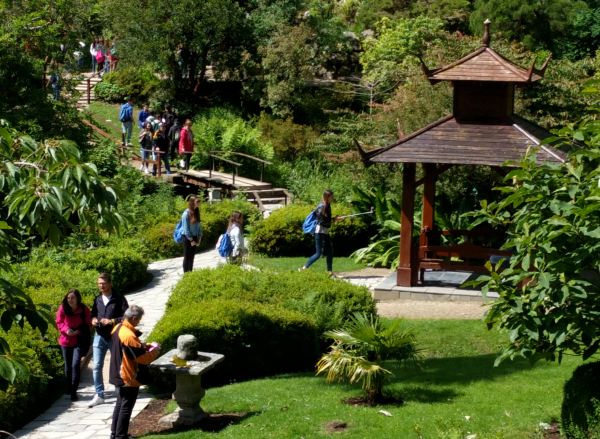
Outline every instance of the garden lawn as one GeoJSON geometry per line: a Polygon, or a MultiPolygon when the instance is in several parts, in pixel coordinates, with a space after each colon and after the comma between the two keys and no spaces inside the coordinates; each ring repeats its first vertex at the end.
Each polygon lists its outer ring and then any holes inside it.
{"type": "MultiPolygon", "coordinates": [[[[122,132],[121,129],[121,122],[119,121],[120,105],[116,104],[110,104],[99,102],[92,102],[89,108],[91,112],[108,122],[118,129],[116,130],[102,123],[102,125],[107,133],[113,136],[117,139],[121,139],[122,132]]],[[[133,129],[131,139],[131,143],[135,146],[139,145],[138,141],[139,133],[140,133],[138,119],[138,115],[141,110],[141,108],[134,107],[133,113],[135,121],[133,125],[133,129]]]]}
{"type": "MultiPolygon", "coordinates": [[[[311,373],[293,374],[233,384],[208,390],[201,406],[207,411],[215,413],[247,412],[247,416],[238,424],[231,426],[219,433],[220,438],[312,438],[325,436],[323,424],[335,420],[345,421],[352,427],[340,435],[344,437],[379,439],[418,438],[417,428],[423,438],[461,438],[476,433],[478,439],[503,438],[530,438],[541,422],[549,422],[559,417],[563,385],[581,360],[570,357],[565,359],[562,365],[542,362],[532,367],[525,361],[506,361],[497,368],[493,368],[494,358],[507,337],[495,331],[488,332],[479,321],[420,320],[406,322],[415,329],[418,341],[428,349],[422,370],[409,365],[399,367],[395,362],[387,363],[396,375],[383,393],[404,397],[404,405],[389,405],[372,408],[350,406],[342,403],[341,399],[363,395],[359,385],[327,384],[324,378],[311,373]],[[391,418],[377,412],[382,409],[391,412],[391,418]]],[[[213,438],[214,434],[199,430],[151,437],[174,439],[213,438]]],[[[172,402],[168,409],[174,410],[172,402]]]]}
{"type": "MultiPolygon", "coordinates": [[[[266,269],[276,271],[296,271],[304,265],[307,261],[309,257],[286,257],[270,258],[257,255],[250,255],[248,263],[253,266],[262,269],[266,269]]],[[[345,257],[333,258],[333,272],[340,272],[354,271],[366,268],[366,264],[356,263],[353,258],[345,257]]],[[[320,272],[326,272],[326,258],[321,258],[308,269],[320,272]]]]}

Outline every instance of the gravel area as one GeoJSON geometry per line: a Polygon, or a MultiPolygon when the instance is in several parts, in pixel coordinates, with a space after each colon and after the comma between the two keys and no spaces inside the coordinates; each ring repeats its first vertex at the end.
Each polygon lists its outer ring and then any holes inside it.
{"type": "Polygon", "coordinates": [[[377,303],[378,314],[382,317],[395,318],[401,317],[409,319],[481,319],[489,307],[476,302],[446,301],[395,300],[393,301],[382,301],[377,303]]]}

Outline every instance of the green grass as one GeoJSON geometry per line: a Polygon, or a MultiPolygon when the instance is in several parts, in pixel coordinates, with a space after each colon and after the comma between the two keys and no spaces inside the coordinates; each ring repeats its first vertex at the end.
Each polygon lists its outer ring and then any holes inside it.
{"type": "MultiPolygon", "coordinates": [[[[541,362],[532,368],[525,360],[507,361],[495,369],[493,365],[497,352],[506,340],[506,335],[493,331],[488,332],[479,321],[420,320],[405,322],[413,327],[420,343],[429,349],[421,370],[411,365],[399,366],[394,361],[386,364],[395,374],[385,393],[403,397],[405,404],[371,408],[348,406],[339,402],[345,398],[362,395],[359,385],[327,384],[322,376],[315,377],[313,373],[293,374],[235,384],[208,390],[201,404],[206,411],[216,413],[246,412],[246,416],[239,424],[233,425],[218,434],[223,438],[314,438],[328,436],[321,425],[334,419],[348,422],[353,427],[339,435],[345,437],[378,439],[419,438],[414,429],[419,426],[422,438],[463,438],[467,435],[477,434],[478,439],[507,438],[530,438],[540,422],[548,422],[559,417],[563,385],[581,360],[567,357],[561,365],[541,362]],[[390,411],[392,418],[377,413],[382,409],[390,411]]],[[[153,438],[185,439],[213,437],[214,433],[198,431],[153,436],[153,438]]]]}
{"type": "MultiPolygon", "coordinates": [[[[293,257],[269,258],[256,255],[249,255],[249,264],[258,268],[276,271],[296,271],[306,263],[309,257],[293,257]]],[[[343,257],[338,258],[334,257],[333,262],[333,271],[338,272],[355,271],[365,268],[366,264],[356,263],[353,258],[343,257]]],[[[325,258],[321,258],[308,269],[320,272],[326,272],[326,262],[325,258]]]]}
{"type": "MultiPolygon", "coordinates": [[[[103,130],[117,139],[121,140],[121,123],[119,120],[120,105],[116,104],[109,104],[101,102],[94,102],[90,104],[90,111],[101,118],[105,120],[117,128],[116,130],[109,126],[101,124],[103,130]]],[[[139,132],[138,115],[141,108],[134,108],[134,116],[135,122],[133,125],[133,129],[131,139],[131,143],[135,146],[139,145],[138,142],[139,132]]]]}

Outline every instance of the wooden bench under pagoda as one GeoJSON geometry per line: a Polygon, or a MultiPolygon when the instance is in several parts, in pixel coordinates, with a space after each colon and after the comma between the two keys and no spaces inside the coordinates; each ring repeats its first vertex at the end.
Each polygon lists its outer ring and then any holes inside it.
{"type": "Polygon", "coordinates": [[[431,70],[422,62],[423,72],[432,85],[442,81],[451,81],[454,88],[453,113],[383,148],[365,152],[356,144],[366,166],[377,163],[403,163],[403,179],[399,267],[397,271],[397,285],[407,287],[416,286],[425,269],[486,272],[484,264],[493,255],[510,257],[510,252],[479,246],[470,242],[449,246],[439,245],[441,235],[492,236],[497,233],[491,227],[459,231],[437,231],[434,225],[435,189],[437,177],[454,166],[461,165],[489,166],[498,171],[505,162],[513,160],[518,163],[531,147],[539,148],[537,155],[538,163],[547,162],[564,163],[565,153],[549,145],[541,145],[541,141],[551,136],[548,131],[514,113],[514,92],[516,86],[523,86],[542,79],[549,61],[549,57],[540,69],[535,69],[535,58],[529,68],[520,67],[490,48],[489,20],[486,20],[482,48],[453,63],[431,70]],[[423,185],[422,229],[418,246],[412,244],[416,187],[423,185]],[[416,164],[421,164],[425,176],[416,181],[416,164]]]}

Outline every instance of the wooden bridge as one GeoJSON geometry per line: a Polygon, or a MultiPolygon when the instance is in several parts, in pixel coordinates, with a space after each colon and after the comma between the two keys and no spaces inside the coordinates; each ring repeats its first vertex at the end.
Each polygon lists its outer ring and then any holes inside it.
{"type": "MultiPolygon", "coordinates": [[[[269,212],[283,205],[287,205],[294,197],[285,189],[279,188],[273,188],[271,184],[263,181],[264,167],[273,163],[243,153],[227,151],[209,151],[208,155],[211,160],[210,170],[187,170],[189,171],[171,169],[172,174],[166,174],[160,156],[160,152],[155,153],[156,158],[156,160],[142,158],[139,154],[140,149],[125,145],[124,135],[119,128],[96,115],[92,114],[93,119],[97,122],[122,133],[120,141],[89,121],[83,120],[84,123],[100,136],[112,140],[118,146],[117,150],[120,158],[125,158],[130,166],[138,169],[143,162],[157,166],[156,178],[161,178],[169,181],[174,184],[188,183],[204,188],[220,188],[226,195],[234,196],[240,193],[245,193],[248,200],[256,205],[262,212],[269,212]],[[233,155],[259,162],[261,166],[260,181],[238,175],[242,164],[226,158],[223,155],[233,155]],[[232,166],[232,173],[227,173],[216,170],[216,161],[232,166]]],[[[155,154],[152,150],[143,150],[147,152],[155,154]]]]}

